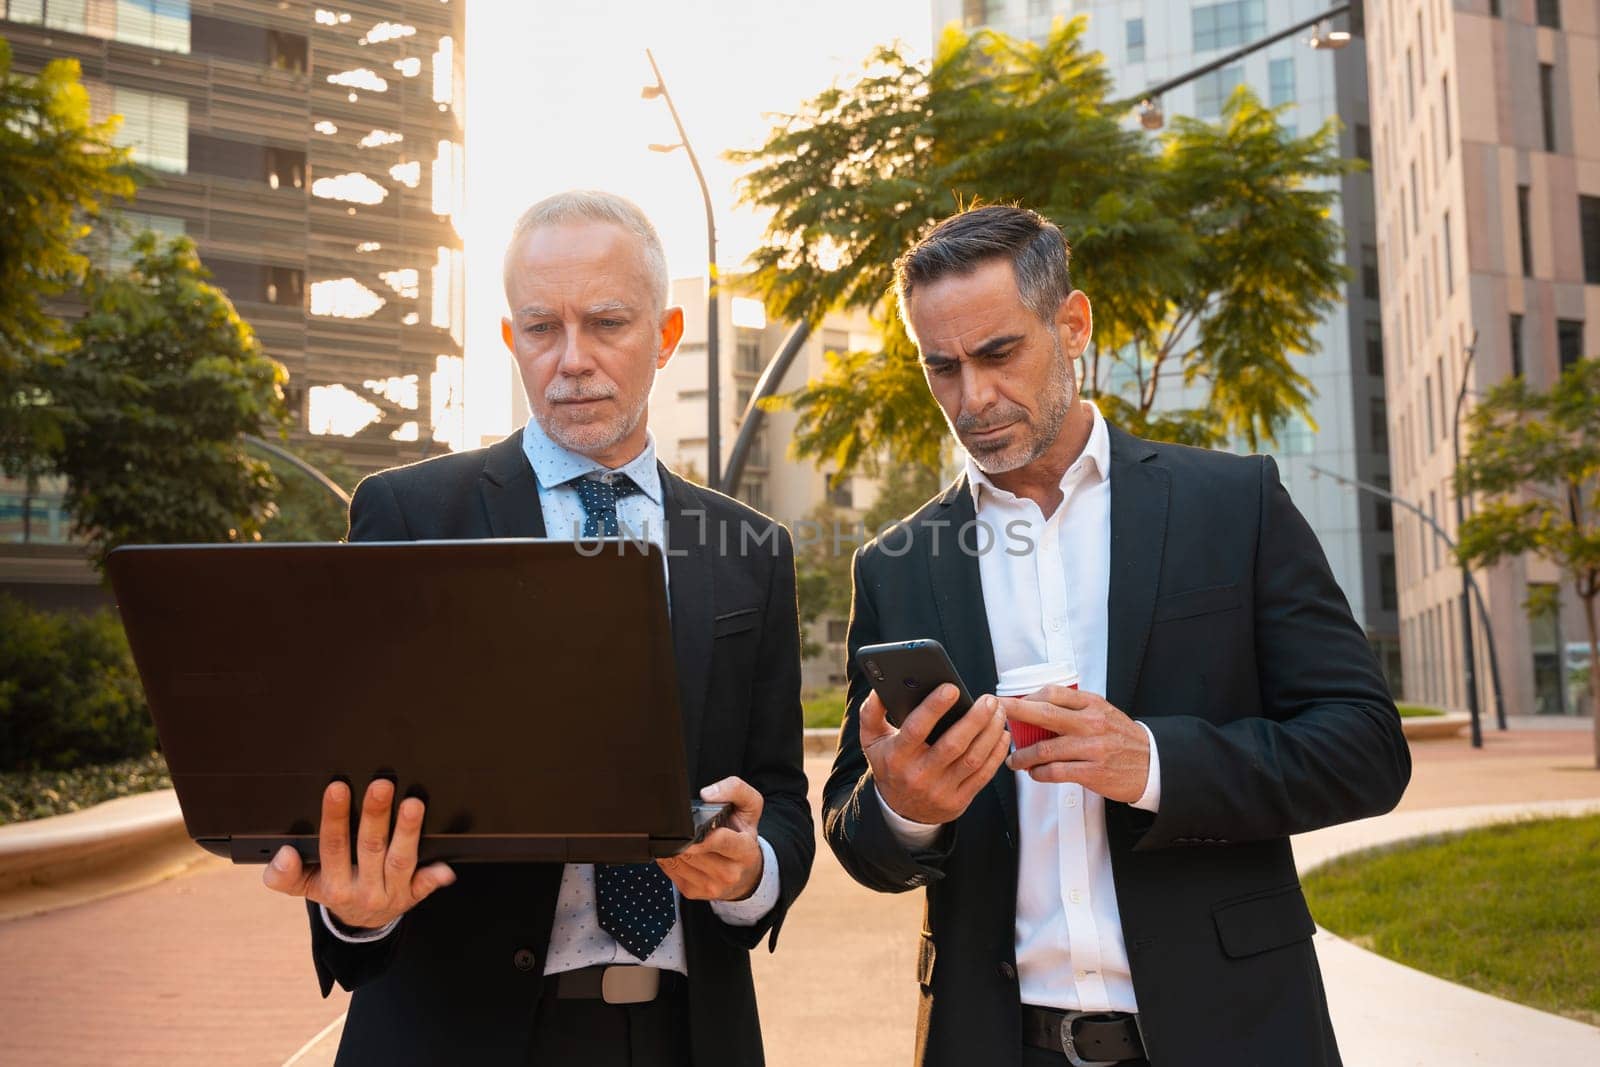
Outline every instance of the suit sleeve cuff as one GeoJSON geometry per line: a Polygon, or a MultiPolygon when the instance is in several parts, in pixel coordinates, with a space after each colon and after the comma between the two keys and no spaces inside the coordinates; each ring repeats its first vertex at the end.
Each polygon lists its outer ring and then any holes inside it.
{"type": "Polygon", "coordinates": [[[756,889],[745,899],[734,901],[715,900],[710,902],[712,910],[720,920],[729,925],[744,927],[754,926],[763,920],[778,902],[780,897],[779,867],[774,850],[764,837],[757,837],[763,861],[763,872],[756,889]]]}
{"type": "Polygon", "coordinates": [[[354,944],[364,944],[382,940],[390,935],[401,921],[397,918],[382,927],[368,930],[344,926],[333,917],[325,905],[318,905],[324,925],[333,936],[344,942],[354,944]]]}
{"type": "Polygon", "coordinates": [[[898,842],[909,851],[916,851],[928,849],[933,845],[943,827],[938,824],[926,824],[907,819],[895,812],[882,797],[881,793],[874,789],[874,794],[877,798],[889,829],[898,842]]]}
{"type": "Polygon", "coordinates": [[[1153,814],[1158,813],[1160,805],[1161,787],[1160,763],[1157,745],[1154,735],[1147,725],[1142,722],[1137,723],[1145,731],[1149,745],[1149,760],[1147,780],[1143,793],[1131,806],[1153,814]]]}

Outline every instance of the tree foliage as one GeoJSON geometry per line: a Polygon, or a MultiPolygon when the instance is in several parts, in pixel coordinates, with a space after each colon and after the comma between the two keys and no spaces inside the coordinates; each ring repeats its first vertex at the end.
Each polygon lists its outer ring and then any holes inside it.
{"type": "Polygon", "coordinates": [[[60,427],[36,386],[39,364],[59,364],[65,331],[48,304],[79,286],[89,264],[79,245],[90,226],[112,200],[134,194],[133,172],[125,151],[110,144],[114,123],[92,124],[89,103],[76,60],[52,60],[35,79],[12,73],[10,44],[0,37],[0,471],[35,478],[49,467],[48,453],[61,442],[60,427]]]}
{"type": "Polygon", "coordinates": [[[856,469],[879,455],[925,464],[943,449],[945,425],[921,380],[914,349],[886,300],[895,260],[936,221],[973,202],[1015,202],[1039,211],[1060,225],[1073,245],[1075,282],[1093,297],[1096,330],[1084,364],[1085,394],[1098,398],[1106,415],[1137,434],[1204,444],[1271,441],[1286,419],[1307,416],[1312,388],[1291,357],[1314,350],[1314,327],[1337,302],[1346,273],[1339,263],[1342,234],[1329,213],[1335,197],[1331,181],[1354,165],[1337,156],[1337,127],[1331,123],[1304,137],[1292,136],[1247,89],[1235,92],[1216,125],[1179,117],[1158,141],[1123,125],[1132,102],[1115,100],[1102,56],[1084,49],[1082,18],[1061,23],[1039,44],[990,31],[947,31],[931,64],[912,62],[898,46],[877,49],[856,81],[826,89],[780,121],[761,147],[729,155],[750,168],[740,183],[742,200],[773,215],[746,282],[776,318],[817,323],[835,307],[878,307],[885,327],[882,350],[834,356],[823,376],[791,398],[801,413],[797,451],[856,469]],[[1170,395],[1183,386],[1196,387],[1191,407],[1170,395]]]}
{"type": "Polygon", "coordinates": [[[134,266],[126,273],[106,274],[91,268],[85,280],[86,315],[71,327],[72,351],[46,379],[48,395],[65,431],[57,468],[69,478],[66,503],[98,563],[115,546],[126,543],[256,540],[279,485],[266,463],[246,455],[241,435],[279,432],[285,421],[282,366],[262,354],[258,341],[200,263],[189,240],[181,238],[162,246],[148,233],[133,242],[134,266]]]}
{"type": "MultiPolygon", "coordinates": [[[[1600,358],[1576,361],[1549,390],[1539,391],[1519,376],[1493,389],[1469,417],[1470,444],[1455,475],[1457,493],[1484,495],[1461,526],[1457,554],[1466,566],[1489,566],[1505,558],[1530,553],[1545,558],[1562,570],[1582,602],[1588,633],[1591,666],[1600,661],[1600,634],[1597,630],[1597,602],[1600,598],[1600,358]]],[[[1589,670],[1592,705],[1600,708],[1600,673],[1589,670]]],[[[1596,716],[1596,761],[1600,767],[1600,717],[1596,716]]]]}
{"type": "MultiPolygon", "coordinates": [[[[321,484],[293,465],[277,457],[265,456],[266,461],[278,484],[269,516],[261,526],[261,540],[276,542],[337,541],[344,537],[348,529],[348,508],[321,484]]],[[[359,480],[357,471],[344,462],[339,454],[329,449],[311,446],[288,449],[301,459],[320,470],[348,494],[353,492],[359,480]]]]}

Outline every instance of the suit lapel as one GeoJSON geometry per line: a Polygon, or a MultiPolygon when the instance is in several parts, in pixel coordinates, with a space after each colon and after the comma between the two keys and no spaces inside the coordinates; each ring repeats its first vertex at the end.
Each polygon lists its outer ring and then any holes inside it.
{"type": "MultiPolygon", "coordinates": [[[[975,697],[994,692],[997,682],[994,655],[982,587],[978,555],[961,549],[961,531],[977,517],[968,479],[963,476],[942,496],[939,518],[950,525],[937,531],[937,540],[930,534],[925,539],[929,576],[947,652],[971,695],[975,697]]],[[[987,788],[994,790],[1004,812],[1013,848],[1017,839],[1016,789],[1012,772],[1002,766],[987,788]]]]}
{"type": "Polygon", "coordinates": [[[1170,480],[1168,471],[1154,462],[1158,452],[1153,446],[1109,425],[1111,451],[1110,500],[1110,568],[1108,598],[1108,639],[1106,699],[1131,716],[1137,714],[1133,703],[1152,621],[1159,583],[1167,522],[1170,480]]]}
{"type": "Polygon", "coordinates": [[[537,479],[522,449],[522,430],[489,448],[480,479],[480,487],[492,536],[503,538],[546,538],[546,529],[538,494],[537,479]]]}
{"type": "Polygon", "coordinates": [[[658,463],[662,483],[667,542],[671,622],[685,751],[691,785],[698,780],[698,754],[712,658],[714,597],[714,564],[708,511],[694,500],[687,484],[658,463]]]}

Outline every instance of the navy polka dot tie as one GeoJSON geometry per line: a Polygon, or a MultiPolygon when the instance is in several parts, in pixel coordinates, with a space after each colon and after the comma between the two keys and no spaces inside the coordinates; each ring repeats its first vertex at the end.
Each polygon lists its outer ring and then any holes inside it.
{"type": "MultiPolygon", "coordinates": [[[[595,864],[596,913],[600,927],[634,957],[644,961],[658,948],[676,922],[673,887],[669,878],[653,863],[613,865],[595,864]]],[[[643,490],[625,474],[612,474],[574,479],[571,483],[577,491],[585,516],[582,537],[617,537],[619,530],[617,500],[643,490]]]]}
{"type": "Polygon", "coordinates": [[[586,538],[599,537],[616,537],[619,533],[617,503],[620,499],[643,491],[627,474],[608,473],[602,475],[580,477],[569,482],[577,491],[585,516],[582,536],[586,538]]]}

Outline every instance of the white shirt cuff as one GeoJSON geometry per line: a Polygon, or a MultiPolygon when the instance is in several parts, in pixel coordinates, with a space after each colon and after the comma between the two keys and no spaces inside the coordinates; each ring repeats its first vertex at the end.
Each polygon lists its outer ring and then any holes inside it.
{"type": "Polygon", "coordinates": [[[1160,767],[1158,751],[1154,735],[1146,724],[1135,720],[1146,733],[1149,744],[1149,760],[1147,781],[1143,792],[1139,798],[1131,806],[1153,814],[1158,812],[1160,804],[1161,788],[1160,767]]]}
{"type": "Polygon", "coordinates": [[[750,896],[738,901],[714,900],[710,902],[714,914],[725,923],[732,926],[747,927],[756,925],[769,913],[779,900],[780,888],[778,865],[774,851],[765,838],[757,836],[763,860],[763,871],[757,886],[750,896]]]}
{"type": "Polygon", "coordinates": [[[932,845],[942,828],[941,824],[926,824],[907,819],[900,815],[891,808],[878,791],[873,789],[890,830],[901,845],[910,850],[926,849],[932,845]]]}
{"type": "Polygon", "coordinates": [[[401,921],[398,917],[384,926],[357,934],[342,930],[333,918],[325,905],[319,905],[322,918],[325,926],[336,938],[347,943],[363,944],[382,940],[391,934],[401,921]]]}

